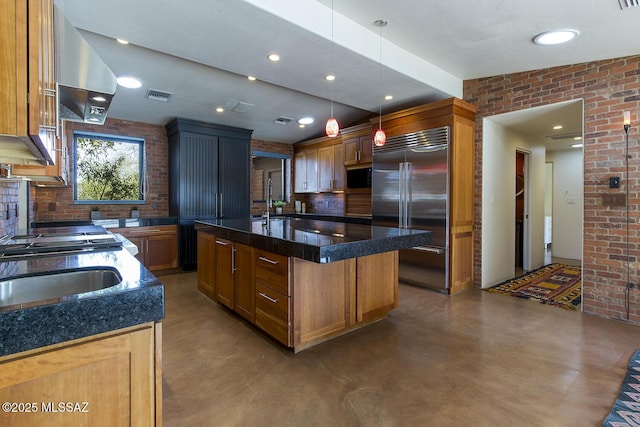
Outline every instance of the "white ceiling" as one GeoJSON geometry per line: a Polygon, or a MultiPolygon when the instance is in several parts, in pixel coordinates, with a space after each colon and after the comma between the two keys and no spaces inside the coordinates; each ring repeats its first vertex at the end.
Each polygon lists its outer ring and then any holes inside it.
{"type": "MultiPolygon", "coordinates": [[[[381,112],[389,112],[452,96],[462,97],[462,80],[638,54],[640,47],[633,32],[640,20],[640,7],[622,10],[617,0],[514,1],[498,0],[203,0],[104,0],[97,2],[82,0],[56,0],[56,5],[90,42],[116,75],[134,75],[143,81],[142,89],[118,89],[108,116],[163,125],[177,116],[253,129],[253,138],[291,143],[322,135],[334,99],[334,114],[344,127],[381,112]],[[574,28],[582,34],[564,46],[539,47],[530,42],[535,34],[553,28],[574,28]],[[173,93],[167,104],[144,98],[148,88],[173,93]],[[301,130],[294,121],[305,115],[315,117],[315,123],[301,130]],[[239,102],[251,104],[246,113],[230,111],[239,102]],[[276,51],[282,58],[279,63],[268,62],[265,56],[276,51]],[[390,24],[381,31],[373,25],[374,20],[386,19],[390,24]],[[295,119],[286,126],[273,122],[280,116],[295,119]],[[332,84],[323,79],[330,71],[338,77],[332,84]],[[393,101],[381,101],[382,94],[393,93],[393,101]],[[131,42],[125,47],[114,40],[117,36],[131,42]],[[215,113],[217,105],[226,108],[224,113],[215,113]],[[258,81],[248,82],[246,75],[256,76],[258,81]]],[[[580,129],[564,128],[566,133],[581,131],[582,117],[577,117],[580,129]]],[[[518,121],[509,121],[516,128],[527,122],[526,116],[518,121]]],[[[564,109],[554,109],[552,117],[558,121],[564,109]]],[[[522,132],[536,132],[540,124],[522,132]]]]}

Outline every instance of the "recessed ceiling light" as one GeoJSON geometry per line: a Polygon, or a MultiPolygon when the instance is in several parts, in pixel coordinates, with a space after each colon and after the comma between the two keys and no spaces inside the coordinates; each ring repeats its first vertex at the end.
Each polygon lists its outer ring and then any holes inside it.
{"type": "Polygon", "coordinates": [[[552,127],[554,128],[552,129],[557,130],[561,129],[564,127],[561,125],[557,125],[552,127]]]}
{"type": "Polygon", "coordinates": [[[127,40],[119,38],[116,39],[118,43],[125,45],[129,44],[129,42],[127,40]]]}
{"type": "Polygon", "coordinates": [[[314,121],[315,120],[311,117],[303,117],[298,120],[298,124],[305,125],[312,124],[314,121]]]}
{"type": "Polygon", "coordinates": [[[142,82],[138,79],[134,77],[126,76],[122,76],[117,78],[117,81],[118,85],[122,86],[122,87],[134,89],[139,88],[142,86],[142,82]]]}
{"type": "Polygon", "coordinates": [[[579,35],[579,33],[577,30],[569,29],[563,29],[557,30],[547,31],[539,34],[534,37],[533,40],[534,43],[540,45],[553,45],[565,43],[573,39],[579,35]]]}
{"type": "Polygon", "coordinates": [[[334,81],[336,77],[335,76],[335,75],[330,74],[325,76],[325,80],[330,81],[334,81]]]}
{"type": "Polygon", "coordinates": [[[393,95],[385,95],[384,98],[385,100],[389,100],[393,99],[393,95]]]}
{"type": "Polygon", "coordinates": [[[224,112],[224,108],[221,107],[217,107],[216,110],[216,112],[220,113],[224,112]]]}
{"type": "Polygon", "coordinates": [[[275,62],[276,62],[280,60],[280,56],[276,54],[271,54],[267,57],[270,61],[275,62]]]}
{"type": "Polygon", "coordinates": [[[579,144],[572,144],[571,147],[574,148],[579,148],[583,147],[583,144],[581,143],[577,143],[579,144]]]}
{"type": "Polygon", "coordinates": [[[256,77],[252,76],[247,76],[248,80],[253,81],[257,80],[256,79],[256,77]]]}

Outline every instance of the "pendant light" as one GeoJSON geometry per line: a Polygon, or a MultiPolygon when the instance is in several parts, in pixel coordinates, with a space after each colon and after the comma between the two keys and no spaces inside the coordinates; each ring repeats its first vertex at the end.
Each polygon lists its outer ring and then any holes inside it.
{"type": "MultiPolygon", "coordinates": [[[[325,128],[326,135],[329,137],[334,137],[338,136],[340,129],[339,124],[337,120],[334,116],[333,108],[334,88],[334,80],[330,80],[331,88],[331,114],[329,119],[327,120],[325,128]]],[[[335,65],[334,54],[334,13],[333,0],[332,0],[331,7],[331,63],[335,65]]]]}
{"type": "MultiPolygon", "coordinates": [[[[388,25],[388,21],[380,19],[375,21],[374,24],[380,28],[379,35],[380,44],[379,49],[379,87],[382,91],[382,28],[388,25]]],[[[381,94],[381,98],[379,110],[379,127],[374,136],[373,142],[376,147],[381,147],[385,145],[386,141],[386,134],[382,128],[381,121],[381,116],[382,96],[381,94]]]]}

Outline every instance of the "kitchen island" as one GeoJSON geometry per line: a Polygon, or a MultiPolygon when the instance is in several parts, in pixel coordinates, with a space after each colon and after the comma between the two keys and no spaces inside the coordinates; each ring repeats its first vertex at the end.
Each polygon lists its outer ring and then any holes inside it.
{"type": "Polygon", "coordinates": [[[397,306],[398,292],[398,250],[431,244],[431,232],[426,231],[287,217],[272,217],[267,224],[261,219],[222,219],[196,222],[195,227],[198,232],[198,288],[203,294],[234,311],[276,340],[297,352],[337,336],[385,318],[390,310],[397,306]]]}
{"type": "MultiPolygon", "coordinates": [[[[142,425],[161,425],[161,351],[162,336],[161,321],[164,317],[164,290],[162,284],[123,247],[99,247],[82,250],[74,244],[72,253],[33,253],[23,256],[6,255],[0,258],[0,400],[10,403],[0,414],[0,425],[142,425]],[[65,289],[65,279],[79,287],[87,286],[88,292],[75,292],[52,296],[50,288],[59,285],[65,289]],[[107,287],[90,287],[86,282],[101,276],[102,272],[116,276],[107,287]],[[87,279],[78,280],[70,278],[76,273],[87,274],[87,279]],[[32,293],[25,296],[23,285],[33,287],[32,293]],[[40,292],[43,299],[28,298],[40,292]]],[[[46,232],[54,235],[61,230],[51,228],[46,232]]],[[[98,232],[103,234],[104,228],[98,227],[98,232]]]]}

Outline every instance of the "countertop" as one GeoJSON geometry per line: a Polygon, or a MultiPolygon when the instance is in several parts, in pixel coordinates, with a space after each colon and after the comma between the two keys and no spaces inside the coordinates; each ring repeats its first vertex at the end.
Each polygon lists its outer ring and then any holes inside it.
{"type": "Polygon", "coordinates": [[[42,256],[4,261],[0,261],[0,281],[13,277],[20,277],[79,268],[102,266],[113,267],[119,271],[123,279],[121,283],[106,289],[37,302],[0,307],[0,356],[11,354],[123,328],[152,321],[159,321],[164,318],[164,289],[162,283],[151,273],[131,254],[124,249],[84,252],[79,254],[42,256]]]}
{"type": "Polygon", "coordinates": [[[263,225],[262,219],[221,219],[194,222],[196,230],[210,232],[218,237],[227,239],[250,246],[287,256],[291,256],[318,263],[325,263],[369,255],[431,244],[432,236],[430,231],[376,226],[361,224],[307,219],[296,217],[272,217],[269,229],[263,225]]]}

